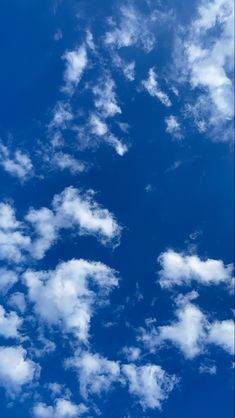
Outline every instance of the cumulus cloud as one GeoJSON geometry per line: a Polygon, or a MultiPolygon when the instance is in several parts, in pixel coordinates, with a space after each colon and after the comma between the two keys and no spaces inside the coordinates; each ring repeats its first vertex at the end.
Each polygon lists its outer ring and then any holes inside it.
{"type": "Polygon", "coordinates": [[[144,410],[148,408],[152,409],[161,408],[161,405],[164,400],[167,399],[169,394],[177,383],[177,378],[173,375],[168,375],[160,366],[152,364],[148,364],[143,366],[137,366],[133,364],[127,364],[122,366],[123,373],[127,380],[130,394],[134,395],[144,410]]]}
{"type": "Polygon", "coordinates": [[[94,235],[103,243],[118,241],[120,236],[121,229],[114,217],[107,209],[105,209],[94,200],[94,191],[90,190],[83,194],[79,190],[72,187],[68,187],[60,194],[55,196],[52,203],[52,210],[45,208],[37,209],[39,210],[31,209],[27,214],[26,219],[34,228],[38,237],[34,239],[31,250],[34,257],[40,259],[56,240],[61,229],[74,229],[78,228],[78,235],[94,235]]]}
{"type": "Polygon", "coordinates": [[[48,405],[44,403],[40,402],[35,405],[33,409],[33,414],[35,418],[76,418],[80,417],[87,412],[87,407],[83,404],[78,405],[65,398],[57,398],[53,405],[48,405]]]}
{"type": "Polygon", "coordinates": [[[234,325],[234,321],[232,320],[225,320],[221,321],[216,321],[210,325],[208,337],[209,342],[219,346],[229,353],[234,355],[234,343],[235,345],[234,336],[234,331],[235,333],[234,325]]]}
{"type": "Polygon", "coordinates": [[[10,262],[18,263],[24,259],[24,253],[29,247],[31,243],[30,237],[26,236],[24,233],[22,224],[16,220],[14,208],[10,204],[6,203],[0,203],[0,260],[6,260],[10,262]]]}
{"type": "Polygon", "coordinates": [[[96,308],[106,302],[109,294],[118,284],[118,279],[115,272],[107,266],[98,262],[92,262],[80,259],[81,260],[72,260],[59,264],[54,271],[28,271],[24,273],[24,279],[28,289],[28,298],[34,305],[34,309],[41,319],[49,325],[62,326],[62,331],[72,333],[79,339],[84,342],[88,341],[91,318],[94,314],[96,308]]]}
{"type": "Polygon", "coordinates": [[[176,56],[178,56],[180,48],[184,48],[181,55],[176,61],[180,71],[184,73],[192,89],[195,89],[198,95],[195,105],[188,105],[187,112],[193,117],[199,130],[211,133],[213,139],[217,141],[228,140],[232,138],[231,124],[233,119],[234,105],[232,76],[234,56],[234,4],[229,0],[212,0],[208,2],[203,0],[198,4],[197,16],[191,23],[189,28],[183,34],[184,39],[179,41],[177,44],[176,56]]]}
{"type": "Polygon", "coordinates": [[[171,102],[167,94],[162,91],[159,86],[159,84],[157,80],[157,75],[154,69],[155,68],[150,68],[150,69],[148,73],[148,78],[142,82],[143,87],[144,87],[151,96],[154,97],[158,98],[161,102],[161,103],[167,107],[171,107],[171,102]]]}
{"type": "Polygon", "coordinates": [[[234,353],[234,323],[232,320],[216,321],[209,321],[208,317],[201,311],[199,307],[191,303],[190,299],[197,297],[197,293],[193,292],[185,297],[179,296],[177,300],[176,319],[167,325],[157,327],[151,324],[151,328],[147,331],[142,329],[142,336],[140,337],[145,344],[153,351],[154,351],[164,343],[169,342],[177,347],[182,352],[186,359],[192,359],[197,356],[202,354],[210,344],[213,344],[219,346],[230,354],[234,353]]]}
{"type": "Polygon", "coordinates": [[[0,336],[1,336],[8,339],[9,338],[18,338],[19,336],[19,328],[20,328],[22,324],[22,319],[15,313],[17,312],[11,312],[7,313],[4,308],[4,307],[0,305],[0,336]]]}
{"type": "Polygon", "coordinates": [[[103,396],[105,392],[113,390],[115,385],[120,384],[127,387],[130,394],[134,396],[138,403],[142,406],[143,410],[150,408],[150,409],[161,408],[161,404],[168,396],[177,382],[177,379],[174,375],[170,376],[158,365],[150,364],[139,366],[132,363],[126,364],[120,364],[119,362],[110,360],[97,354],[93,354],[89,352],[82,352],[78,351],[76,355],[66,361],[66,366],[75,370],[78,375],[80,387],[80,392],[85,399],[90,395],[94,395],[103,396]]]}
{"type": "Polygon", "coordinates": [[[165,118],[166,128],[166,132],[170,134],[173,138],[178,139],[182,139],[183,137],[183,136],[180,124],[177,119],[176,116],[172,115],[169,115],[171,116],[165,118]]]}
{"type": "MultiPolygon", "coordinates": [[[[9,203],[0,203],[0,260],[6,260],[10,262],[19,263],[25,261],[26,257],[30,255],[35,259],[40,259],[44,257],[46,251],[55,243],[59,236],[59,232],[63,229],[73,229],[80,235],[92,235],[96,237],[104,244],[110,243],[116,245],[119,243],[121,228],[118,224],[113,214],[96,202],[94,198],[95,193],[92,189],[84,193],[73,187],[67,187],[62,193],[55,195],[52,204],[52,210],[45,207],[38,209],[31,208],[25,217],[25,223],[17,221],[14,208],[9,203]]],[[[5,270],[2,280],[5,283],[7,279],[7,273],[5,270]]],[[[11,273],[11,282],[13,279],[13,273],[11,273]]]]}
{"type": "Polygon", "coordinates": [[[160,285],[164,288],[170,288],[174,286],[191,285],[192,282],[197,282],[203,285],[217,285],[221,283],[230,283],[232,279],[233,265],[231,264],[225,265],[223,261],[209,258],[204,260],[199,258],[197,255],[189,255],[186,253],[179,253],[171,249],[170,249],[160,254],[158,261],[162,268],[159,273],[160,279],[160,285]]]}
{"type": "Polygon", "coordinates": [[[73,120],[73,115],[72,111],[71,106],[68,102],[63,102],[59,101],[56,105],[53,111],[52,119],[49,125],[49,129],[66,129],[68,125],[69,122],[73,120]]]}
{"type": "Polygon", "coordinates": [[[75,50],[71,51],[66,51],[63,58],[66,62],[66,66],[64,76],[65,85],[63,89],[67,94],[73,94],[82,77],[86,67],[87,67],[88,61],[87,52],[84,44],[75,50]]]}
{"type": "Polygon", "coordinates": [[[0,347],[0,385],[5,388],[9,395],[13,396],[20,391],[22,387],[31,383],[37,378],[40,370],[38,365],[31,360],[27,359],[27,355],[26,351],[20,346],[15,347],[0,347]]]}
{"type": "Polygon", "coordinates": [[[85,163],[83,162],[78,160],[71,155],[66,153],[60,152],[56,152],[53,157],[52,162],[54,166],[62,171],[67,170],[72,174],[75,175],[83,172],[86,171],[87,167],[85,163]]]}
{"type": "Polygon", "coordinates": [[[78,353],[76,356],[66,361],[66,366],[74,369],[79,376],[80,392],[85,399],[90,395],[95,394],[100,396],[102,394],[110,390],[115,382],[119,381],[120,377],[120,367],[118,362],[112,361],[107,359],[103,357],[98,354],[94,354],[87,352],[78,353]]]}
{"type": "Polygon", "coordinates": [[[0,142],[0,164],[5,171],[12,176],[17,178],[22,181],[28,180],[33,174],[33,165],[29,156],[18,149],[11,153],[7,147],[0,142]]]}
{"type": "Polygon", "coordinates": [[[114,81],[109,74],[105,74],[101,80],[92,88],[92,90],[94,97],[94,102],[95,106],[104,118],[112,117],[118,114],[122,113],[121,109],[117,102],[117,99],[115,89],[115,85],[114,81]]]}
{"type": "Polygon", "coordinates": [[[137,10],[133,5],[129,3],[120,7],[119,12],[118,21],[116,22],[112,19],[109,20],[110,28],[106,33],[104,39],[105,45],[117,49],[136,46],[140,46],[144,51],[149,52],[154,48],[155,44],[155,37],[151,28],[154,22],[154,14],[152,10],[150,15],[144,15],[137,10]]]}
{"type": "Polygon", "coordinates": [[[17,282],[17,275],[14,271],[6,269],[7,268],[0,268],[0,293],[5,294],[6,294],[11,287],[17,282]]]}

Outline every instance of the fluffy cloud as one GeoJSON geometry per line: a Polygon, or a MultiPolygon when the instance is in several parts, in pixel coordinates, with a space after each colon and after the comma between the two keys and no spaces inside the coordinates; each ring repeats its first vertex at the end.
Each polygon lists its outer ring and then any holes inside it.
{"type": "Polygon", "coordinates": [[[10,288],[17,282],[17,275],[14,271],[6,269],[7,268],[0,268],[0,293],[4,293],[3,294],[7,293],[10,288]]]}
{"type": "Polygon", "coordinates": [[[14,209],[7,203],[0,203],[0,260],[6,260],[12,262],[18,263],[24,259],[23,253],[28,249],[31,243],[30,237],[24,235],[22,224],[16,220],[15,213],[14,209]]]}
{"type": "Polygon", "coordinates": [[[19,333],[18,331],[22,323],[22,321],[19,317],[15,312],[11,312],[7,313],[4,308],[0,304],[0,336],[4,337],[5,338],[17,338],[19,337],[19,333]]]}
{"type": "Polygon", "coordinates": [[[23,386],[32,383],[35,378],[37,378],[39,371],[39,366],[32,361],[26,358],[26,351],[22,347],[18,346],[19,347],[0,347],[0,385],[4,387],[11,396],[20,391],[23,386]]]}
{"type": "Polygon", "coordinates": [[[148,408],[153,409],[160,408],[163,401],[167,398],[169,394],[172,390],[177,382],[177,378],[173,375],[174,376],[169,376],[161,367],[157,365],[149,364],[142,366],[137,366],[133,364],[126,364],[128,365],[123,365],[122,369],[123,373],[127,380],[130,394],[134,395],[144,410],[148,408]]]}
{"type": "Polygon", "coordinates": [[[218,141],[232,139],[232,132],[227,128],[231,126],[233,117],[234,107],[232,73],[234,54],[233,40],[234,38],[233,28],[234,24],[234,4],[229,0],[212,0],[208,2],[202,0],[198,7],[196,19],[191,23],[190,27],[184,35],[184,40],[181,39],[177,44],[176,56],[179,56],[179,50],[183,47],[182,56],[177,60],[181,73],[184,72],[190,84],[192,89],[197,89],[198,95],[195,105],[191,105],[187,107],[187,111],[194,119],[199,130],[205,131],[209,128],[212,135],[213,139],[218,141]]]}
{"type": "Polygon", "coordinates": [[[150,16],[144,15],[137,10],[133,5],[129,4],[120,7],[119,14],[119,18],[117,23],[112,19],[109,20],[110,26],[110,30],[106,32],[104,40],[106,46],[118,49],[122,48],[135,46],[139,46],[147,52],[151,51],[155,45],[155,37],[151,29],[152,26],[155,20],[154,14],[152,9],[150,16]]]}
{"type": "Polygon", "coordinates": [[[57,398],[55,401],[53,406],[42,403],[41,402],[36,404],[33,409],[33,414],[35,418],[77,418],[82,416],[87,410],[86,406],[82,404],[77,405],[69,400],[64,398],[57,398]]]}
{"type": "Polygon", "coordinates": [[[34,305],[35,311],[41,319],[50,325],[62,326],[63,332],[71,332],[81,341],[86,342],[89,336],[89,332],[90,322],[96,308],[106,302],[108,294],[118,285],[118,280],[114,271],[102,263],[96,262],[91,262],[80,259],[81,260],[73,260],[59,264],[55,270],[46,272],[44,271],[27,271],[24,275],[24,279],[28,289],[28,295],[29,299],[34,305]]]}
{"type": "Polygon", "coordinates": [[[158,98],[161,102],[163,104],[168,107],[172,106],[171,105],[171,102],[169,98],[166,93],[165,93],[160,89],[159,84],[157,80],[157,75],[154,69],[155,68],[150,68],[147,80],[142,81],[142,84],[143,86],[151,96],[158,98]]]}
{"type": "Polygon", "coordinates": [[[216,321],[209,322],[208,318],[200,309],[200,308],[190,302],[190,299],[197,297],[197,293],[193,292],[185,297],[178,297],[177,302],[178,306],[176,310],[176,315],[177,319],[168,325],[160,326],[156,327],[151,325],[151,329],[147,331],[143,329],[141,339],[152,351],[154,351],[165,342],[170,342],[178,348],[184,355],[188,359],[192,359],[205,351],[206,347],[212,344],[219,346],[230,354],[234,353],[234,323],[232,320],[216,321]]]}
{"type": "MultiPolygon", "coordinates": [[[[59,237],[59,232],[63,229],[76,229],[79,235],[91,235],[95,236],[104,244],[110,243],[117,245],[120,239],[121,229],[116,220],[114,215],[97,203],[94,199],[95,192],[90,190],[83,194],[79,190],[72,187],[67,187],[60,195],[55,195],[52,204],[52,210],[45,207],[38,209],[30,209],[25,217],[25,222],[24,224],[16,220],[14,207],[7,203],[0,203],[0,260],[6,260],[10,262],[19,263],[24,261],[29,254],[36,259],[40,259],[44,257],[45,253],[59,237]]],[[[6,281],[6,272],[4,269],[4,276],[2,280],[6,281]]]]}
{"type": "Polygon", "coordinates": [[[87,352],[83,352],[76,355],[76,356],[66,361],[66,366],[74,369],[77,373],[79,377],[80,391],[83,397],[87,398],[89,395],[93,394],[100,395],[104,392],[106,392],[111,389],[112,385],[120,379],[120,367],[118,362],[112,361],[107,359],[103,357],[98,354],[94,354],[87,352]]]}
{"type": "Polygon", "coordinates": [[[78,228],[78,235],[94,235],[104,243],[118,241],[120,236],[121,229],[112,214],[108,210],[103,208],[95,201],[93,197],[95,193],[91,190],[82,194],[79,190],[72,187],[68,187],[60,194],[55,196],[52,203],[52,210],[46,208],[42,208],[37,210],[31,209],[25,218],[34,228],[38,237],[32,242],[31,250],[34,257],[40,259],[56,240],[61,229],[74,228],[78,228]]]}
{"type": "Polygon", "coordinates": [[[179,253],[170,249],[165,252],[161,253],[158,260],[162,268],[159,273],[160,279],[160,284],[162,287],[169,288],[178,285],[189,285],[194,281],[204,285],[216,285],[222,283],[228,283],[232,280],[233,264],[225,265],[222,260],[209,259],[202,260],[196,255],[189,255],[185,253],[179,253]]]}
{"type": "Polygon", "coordinates": [[[224,320],[222,321],[216,321],[212,323],[209,329],[208,340],[209,342],[219,346],[229,353],[234,355],[234,343],[235,345],[234,336],[234,331],[235,333],[234,325],[234,321],[232,320],[224,320]]]}
{"type": "Polygon", "coordinates": [[[161,408],[161,404],[168,396],[177,382],[177,379],[174,375],[170,376],[158,365],[149,364],[141,366],[138,366],[132,363],[128,364],[120,364],[119,362],[110,360],[97,354],[92,354],[89,352],[78,352],[74,357],[66,360],[66,367],[73,368],[79,376],[80,392],[85,399],[90,395],[96,395],[101,396],[106,392],[112,390],[115,384],[127,385],[129,393],[135,397],[144,410],[148,408],[152,409],[161,408]]]}
{"type": "Polygon", "coordinates": [[[104,118],[116,116],[114,115],[118,114],[122,113],[120,106],[117,104],[117,100],[115,90],[115,84],[113,80],[109,74],[105,74],[105,75],[92,89],[95,101],[94,102],[97,109],[101,114],[104,118]]]}
{"type": "Polygon", "coordinates": [[[14,153],[11,153],[7,147],[3,145],[0,140],[0,164],[6,172],[13,176],[18,178],[22,181],[24,181],[28,179],[32,176],[33,172],[33,165],[28,155],[17,149],[14,153]]]}
{"type": "Polygon", "coordinates": [[[72,156],[69,154],[61,152],[59,152],[54,154],[52,161],[53,165],[61,170],[67,170],[73,175],[81,173],[85,171],[86,171],[86,164],[83,162],[76,159],[72,156]]]}
{"type": "Polygon", "coordinates": [[[75,89],[79,83],[81,79],[88,62],[87,52],[84,44],[75,50],[66,52],[63,57],[66,62],[66,68],[64,73],[64,77],[65,85],[63,89],[66,93],[73,94],[75,89]]]}
{"type": "Polygon", "coordinates": [[[180,124],[177,119],[174,115],[170,115],[170,116],[165,118],[166,128],[166,132],[170,134],[173,138],[178,139],[182,139],[183,137],[181,128],[180,124]]]}

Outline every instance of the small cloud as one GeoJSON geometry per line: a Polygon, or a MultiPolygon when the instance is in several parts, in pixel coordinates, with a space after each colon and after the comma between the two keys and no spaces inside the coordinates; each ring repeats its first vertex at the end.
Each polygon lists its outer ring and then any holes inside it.
{"type": "Polygon", "coordinates": [[[179,140],[183,138],[183,136],[180,124],[175,116],[171,115],[170,116],[165,118],[166,128],[166,132],[168,133],[174,138],[179,140]]]}

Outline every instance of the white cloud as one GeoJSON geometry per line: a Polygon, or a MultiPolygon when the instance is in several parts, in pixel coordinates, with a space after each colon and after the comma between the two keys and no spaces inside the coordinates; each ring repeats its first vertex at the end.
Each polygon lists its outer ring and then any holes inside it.
{"type": "Polygon", "coordinates": [[[92,394],[100,395],[104,392],[106,392],[112,388],[112,385],[120,379],[120,367],[118,362],[112,361],[107,359],[103,357],[98,354],[94,354],[87,352],[78,353],[73,358],[66,360],[66,366],[74,369],[77,373],[79,377],[80,391],[81,395],[85,398],[92,394]]]}
{"type": "Polygon", "coordinates": [[[73,115],[70,104],[66,102],[63,102],[59,101],[56,105],[53,111],[53,116],[51,121],[49,125],[49,129],[66,129],[70,121],[73,120],[73,115]]]}
{"type": "Polygon", "coordinates": [[[120,229],[113,215],[108,210],[101,207],[94,199],[94,191],[90,190],[83,194],[79,190],[72,187],[68,187],[60,194],[55,196],[53,200],[53,208],[56,215],[56,220],[60,227],[68,228],[70,225],[75,226],[79,226],[79,234],[82,235],[93,234],[99,237],[104,242],[118,238],[120,234],[120,229]]]}
{"type": "Polygon", "coordinates": [[[8,301],[9,305],[23,313],[25,312],[26,308],[26,304],[25,297],[24,293],[18,292],[14,292],[16,293],[11,294],[8,301]]]}
{"type": "Polygon", "coordinates": [[[7,268],[0,268],[0,293],[4,293],[3,294],[7,293],[10,288],[17,282],[17,275],[14,271],[6,269],[7,268]]]}
{"type": "Polygon", "coordinates": [[[170,116],[165,118],[166,128],[166,132],[170,134],[173,138],[178,139],[182,139],[183,137],[181,128],[180,124],[177,119],[174,115],[170,115],[170,116]]]}
{"type": "Polygon", "coordinates": [[[141,355],[141,351],[139,347],[135,347],[131,346],[130,347],[126,346],[123,349],[123,354],[124,352],[125,356],[129,362],[133,362],[138,360],[139,359],[141,355]]]}
{"type": "Polygon", "coordinates": [[[20,328],[22,324],[22,320],[15,312],[11,312],[7,313],[4,308],[0,304],[0,336],[4,337],[5,338],[18,338],[19,336],[19,328],[20,328]]]}
{"type": "Polygon", "coordinates": [[[222,283],[229,283],[232,279],[233,265],[231,264],[225,265],[222,260],[209,259],[202,260],[196,255],[189,255],[185,253],[179,253],[170,249],[165,252],[161,253],[158,260],[162,268],[159,273],[160,279],[160,284],[162,287],[169,288],[178,285],[191,285],[192,282],[195,281],[203,285],[216,285],[222,283]]]}
{"type": "Polygon", "coordinates": [[[142,329],[142,336],[139,338],[149,347],[151,351],[154,351],[161,346],[167,341],[171,342],[174,345],[184,354],[185,358],[190,359],[202,354],[209,345],[212,344],[219,346],[232,355],[234,351],[234,324],[232,320],[216,321],[210,322],[208,318],[200,309],[200,308],[190,302],[190,300],[198,296],[196,292],[192,292],[185,296],[179,295],[176,301],[177,305],[176,314],[177,319],[173,321],[168,325],[160,326],[151,325],[150,329],[146,331],[142,329]]]}
{"type": "Polygon", "coordinates": [[[12,153],[10,153],[9,149],[0,142],[0,164],[6,172],[14,177],[18,177],[20,181],[25,181],[30,178],[33,174],[33,165],[28,155],[17,149],[12,153]]]}
{"type": "Polygon", "coordinates": [[[168,107],[172,106],[171,105],[171,102],[169,98],[166,93],[165,93],[160,89],[159,84],[157,80],[157,75],[154,69],[155,68],[150,68],[149,73],[148,71],[148,76],[147,80],[142,81],[142,84],[143,86],[151,96],[158,98],[161,102],[163,104],[168,107]]]}
{"type": "Polygon", "coordinates": [[[121,229],[113,216],[108,210],[103,208],[95,201],[93,197],[95,193],[91,190],[82,194],[79,190],[72,187],[67,187],[61,194],[54,196],[52,204],[53,211],[47,208],[42,208],[37,210],[31,209],[27,214],[26,219],[34,228],[38,237],[33,241],[31,248],[32,255],[39,260],[58,238],[59,231],[62,229],[78,228],[77,234],[82,235],[95,235],[102,243],[113,242],[118,243],[120,237],[121,229]]]}
{"type": "Polygon", "coordinates": [[[0,259],[3,260],[8,260],[6,261],[17,263],[23,260],[24,257],[23,252],[29,248],[31,242],[30,237],[24,235],[23,230],[21,223],[16,220],[15,216],[15,212],[13,208],[9,204],[5,203],[0,203],[0,259]]]}
{"type": "Polygon", "coordinates": [[[122,113],[120,106],[117,104],[117,100],[115,90],[115,84],[113,80],[110,75],[106,74],[103,77],[92,89],[93,94],[95,98],[95,106],[104,118],[112,117],[118,114],[122,113]]]}
{"type": "Polygon", "coordinates": [[[24,279],[28,289],[28,296],[30,301],[34,303],[34,309],[41,319],[50,325],[62,326],[63,332],[71,332],[81,341],[86,342],[89,336],[90,322],[96,308],[106,302],[108,294],[118,285],[118,280],[115,272],[105,265],[98,262],[91,262],[82,259],[78,260],[73,260],[59,264],[54,271],[27,271],[24,275],[24,279]]]}
{"type": "Polygon", "coordinates": [[[128,81],[133,81],[135,78],[135,61],[127,62],[123,59],[122,59],[118,53],[113,53],[111,57],[113,63],[123,74],[128,81]]]}
{"type": "Polygon", "coordinates": [[[149,364],[142,366],[137,366],[133,364],[122,365],[122,371],[126,378],[128,383],[129,389],[130,394],[134,395],[138,400],[144,410],[148,408],[153,409],[157,408],[161,408],[162,402],[167,398],[169,394],[172,390],[177,382],[176,376],[169,376],[161,367],[157,365],[149,364]]]}
{"type": "Polygon", "coordinates": [[[75,50],[71,51],[66,51],[63,58],[66,62],[66,68],[64,74],[65,85],[63,90],[69,94],[73,94],[75,89],[79,83],[86,68],[88,63],[87,51],[84,44],[75,50]]]}
{"type": "Polygon", "coordinates": [[[154,14],[152,10],[149,16],[141,14],[133,5],[129,4],[128,5],[120,6],[118,24],[112,19],[109,20],[110,30],[106,32],[104,40],[106,46],[119,49],[122,48],[135,46],[139,46],[145,50],[146,52],[150,52],[155,46],[155,37],[151,29],[154,19],[154,14]]]}
{"type": "Polygon", "coordinates": [[[35,405],[33,409],[33,414],[35,418],[76,418],[81,417],[86,411],[87,413],[87,408],[84,404],[80,404],[78,405],[65,398],[57,398],[53,406],[44,404],[40,402],[35,405]]]}
{"type": "MultiPolygon", "coordinates": [[[[199,130],[209,131],[213,139],[218,141],[227,140],[232,138],[232,132],[227,128],[231,126],[234,110],[234,104],[232,76],[234,56],[234,6],[232,1],[228,0],[216,0],[206,1],[202,0],[199,4],[195,20],[191,22],[190,26],[183,35],[184,39],[177,42],[177,50],[183,47],[183,54],[177,62],[180,71],[184,72],[190,84],[192,89],[196,89],[199,94],[195,104],[189,107],[188,111],[194,118],[199,130]]],[[[180,53],[176,50],[176,56],[180,53]]]]}
{"type": "Polygon", "coordinates": [[[0,347],[0,385],[4,387],[7,391],[9,395],[14,395],[14,393],[18,393],[24,385],[32,383],[35,378],[37,378],[40,369],[38,365],[32,361],[26,358],[26,350],[19,346],[15,347],[0,347]]]}
{"type": "Polygon", "coordinates": [[[85,163],[76,159],[72,156],[66,153],[60,152],[54,154],[52,161],[55,166],[61,170],[66,170],[70,171],[70,173],[74,175],[77,174],[84,172],[87,168],[85,163]]]}
{"type": "Polygon", "coordinates": [[[216,365],[212,364],[201,364],[199,368],[199,372],[202,374],[216,375],[217,371],[217,369],[216,365]]]}
{"type": "Polygon", "coordinates": [[[224,320],[222,321],[216,321],[210,325],[208,337],[208,342],[219,346],[229,353],[234,355],[234,345],[235,343],[234,338],[235,332],[234,325],[234,321],[232,320],[224,320]]]}

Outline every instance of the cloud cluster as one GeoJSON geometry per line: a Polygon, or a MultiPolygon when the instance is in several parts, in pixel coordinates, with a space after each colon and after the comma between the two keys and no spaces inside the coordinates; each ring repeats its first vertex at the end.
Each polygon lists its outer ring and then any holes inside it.
{"type": "Polygon", "coordinates": [[[165,342],[169,342],[179,349],[187,359],[191,359],[203,353],[210,344],[218,346],[230,354],[234,353],[234,320],[211,321],[211,323],[208,318],[199,307],[193,304],[189,299],[197,297],[197,293],[193,292],[188,297],[184,298],[179,297],[177,302],[178,306],[175,313],[176,315],[176,320],[173,320],[170,324],[156,327],[152,325],[150,330],[146,330],[142,329],[142,334],[141,339],[151,350],[155,351],[158,347],[162,346],[165,342]]]}
{"type": "Polygon", "coordinates": [[[112,390],[118,384],[128,387],[128,391],[141,406],[143,410],[148,409],[160,409],[163,401],[165,400],[178,382],[176,376],[167,374],[160,366],[153,364],[142,365],[138,366],[134,363],[122,364],[116,361],[112,361],[97,354],[92,354],[88,352],[79,352],[72,358],[66,360],[66,366],[75,370],[78,375],[80,386],[80,393],[86,398],[91,395],[103,396],[105,392],[112,390]]]}
{"type": "Polygon", "coordinates": [[[160,281],[159,282],[163,288],[170,288],[174,286],[188,286],[197,281],[199,284],[208,286],[211,285],[217,285],[223,283],[228,285],[232,282],[233,265],[231,264],[225,265],[222,260],[210,259],[210,258],[202,260],[197,254],[193,255],[182,252],[177,252],[171,249],[170,249],[160,254],[158,261],[161,266],[161,270],[159,272],[160,281]]]}
{"type": "Polygon", "coordinates": [[[51,326],[57,326],[61,327],[63,332],[73,333],[80,341],[87,342],[89,335],[90,322],[96,308],[106,302],[109,294],[118,284],[118,279],[115,272],[105,265],[98,262],[91,262],[81,259],[79,260],[72,260],[59,264],[54,271],[26,271],[23,276],[28,290],[28,298],[34,305],[35,313],[46,323],[51,326]]]}

